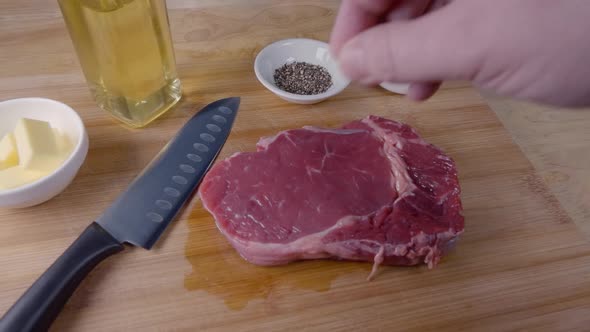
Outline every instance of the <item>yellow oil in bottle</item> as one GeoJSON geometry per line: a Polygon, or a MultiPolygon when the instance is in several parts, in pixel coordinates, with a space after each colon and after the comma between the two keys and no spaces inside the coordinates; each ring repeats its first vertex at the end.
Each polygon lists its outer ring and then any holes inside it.
{"type": "Polygon", "coordinates": [[[60,7],[93,96],[100,107],[131,127],[142,127],[164,113],[180,100],[182,94],[180,81],[177,76],[165,0],[59,0],[60,7]]]}

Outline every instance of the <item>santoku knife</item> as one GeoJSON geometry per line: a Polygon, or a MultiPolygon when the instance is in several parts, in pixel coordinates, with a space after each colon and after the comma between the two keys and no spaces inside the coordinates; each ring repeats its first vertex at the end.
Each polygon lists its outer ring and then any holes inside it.
{"type": "Polygon", "coordinates": [[[0,332],[44,331],[48,329],[74,291],[87,274],[100,262],[109,256],[123,250],[125,243],[150,249],[192,194],[219,153],[231,130],[240,102],[239,98],[235,97],[216,101],[208,105],[188,121],[176,136],[166,146],[105,213],[89,226],[80,236],[21,297],[6,313],[0,321],[0,332]]]}

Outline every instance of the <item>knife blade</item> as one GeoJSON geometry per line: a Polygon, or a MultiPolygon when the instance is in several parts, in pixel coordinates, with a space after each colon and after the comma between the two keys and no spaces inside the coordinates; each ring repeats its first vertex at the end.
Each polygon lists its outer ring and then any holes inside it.
{"type": "Polygon", "coordinates": [[[87,274],[102,260],[124,249],[124,242],[150,250],[166,228],[176,216],[195,190],[223,147],[232,128],[240,103],[240,98],[233,97],[216,101],[206,106],[189,120],[178,133],[161,151],[104,213],[83,232],[80,236],[17,301],[0,320],[0,332],[19,331],[39,331],[48,329],[74,291],[87,274]]]}
{"type": "Polygon", "coordinates": [[[201,180],[221,149],[232,126],[239,103],[239,98],[230,98],[215,102],[207,106],[189,121],[161,154],[153,160],[151,164],[105,212],[97,221],[99,225],[120,242],[124,242],[150,249],[170,222],[178,212],[182,204],[190,195],[201,180]]]}

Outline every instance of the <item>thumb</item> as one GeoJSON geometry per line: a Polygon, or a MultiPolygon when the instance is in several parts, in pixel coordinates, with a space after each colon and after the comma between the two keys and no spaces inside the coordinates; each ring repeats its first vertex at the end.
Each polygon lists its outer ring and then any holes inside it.
{"type": "Polygon", "coordinates": [[[407,21],[395,21],[378,25],[359,34],[344,45],[338,58],[343,73],[351,79],[360,81],[366,84],[377,84],[385,81],[406,82],[431,82],[447,80],[469,80],[474,77],[480,63],[476,34],[473,28],[478,20],[472,18],[464,19],[464,15],[452,4],[416,19],[407,21]]]}

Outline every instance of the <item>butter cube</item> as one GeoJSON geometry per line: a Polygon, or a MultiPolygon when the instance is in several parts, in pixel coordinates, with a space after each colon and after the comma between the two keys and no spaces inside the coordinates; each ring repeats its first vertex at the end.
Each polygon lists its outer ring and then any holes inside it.
{"type": "Polygon", "coordinates": [[[23,118],[19,120],[14,131],[19,159],[19,165],[26,170],[44,173],[49,173],[58,167],[63,160],[60,153],[57,142],[54,135],[54,131],[47,122],[23,118]]]}
{"type": "Polygon", "coordinates": [[[12,167],[17,166],[19,161],[16,143],[14,135],[11,133],[7,133],[0,141],[0,170],[12,167]]]}
{"type": "Polygon", "coordinates": [[[45,175],[44,173],[26,170],[18,165],[14,167],[8,168],[0,171],[0,190],[10,189],[22,186],[35,181],[45,175]]]}
{"type": "Polygon", "coordinates": [[[55,128],[53,128],[54,134],[58,148],[63,158],[63,159],[67,158],[72,151],[73,147],[73,146],[70,140],[67,135],[63,134],[59,129],[55,128]]]}

